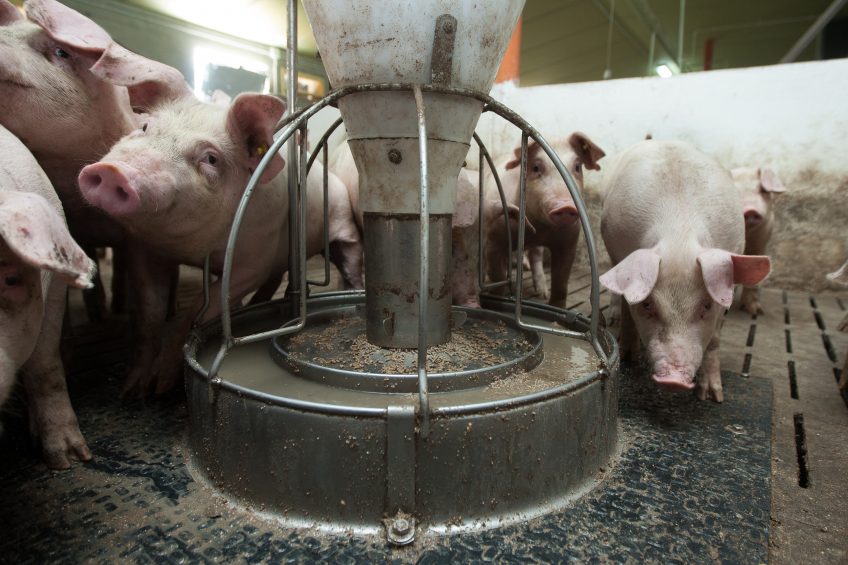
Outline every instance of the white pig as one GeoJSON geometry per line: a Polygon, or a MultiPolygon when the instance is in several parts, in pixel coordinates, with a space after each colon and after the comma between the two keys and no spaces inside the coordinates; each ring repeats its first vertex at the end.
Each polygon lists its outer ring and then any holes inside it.
{"type": "Polygon", "coordinates": [[[69,455],[85,461],[91,459],[91,454],[79,429],[76,416],[69,400],[59,350],[67,284],[82,288],[90,286],[94,265],[68,233],[59,199],[37,162],[19,140],[0,125],[0,407],[5,402],[19,369],[29,401],[30,429],[41,441],[45,462],[52,468],[70,468],[69,455]]]}
{"type": "MultiPolygon", "coordinates": [[[[786,191],[785,186],[773,171],[767,168],[746,168],[734,168],[731,172],[735,184],[743,200],[743,215],[745,223],[745,255],[764,255],[769,240],[774,229],[774,196],[786,191]]],[[[763,310],[759,300],[759,288],[745,286],[741,292],[740,307],[752,315],[761,314],[763,310]]]]}
{"type": "MultiPolygon", "coordinates": [[[[275,96],[248,93],[237,96],[229,107],[197,101],[182,77],[175,70],[112,45],[93,71],[103,78],[128,87],[134,106],[150,109],[141,127],[118,142],[101,161],[83,168],[78,179],[83,194],[90,203],[106,211],[168,261],[201,267],[207,254],[211,254],[211,271],[221,275],[226,245],[235,212],[249,178],[273,140],[274,127],[285,111],[285,104],[275,96]]],[[[289,205],[284,159],[277,153],[267,167],[247,209],[240,229],[229,292],[234,306],[270,278],[287,270],[289,249],[287,220],[289,205]]],[[[143,393],[155,386],[156,393],[166,392],[179,380],[182,370],[181,350],[190,326],[190,317],[161,346],[162,354],[154,346],[139,354],[126,389],[138,388],[143,393]]],[[[340,245],[341,272],[351,286],[361,286],[361,245],[343,185],[331,175],[331,194],[345,196],[330,207],[347,217],[331,218],[330,239],[340,245]]],[[[315,166],[308,179],[307,200],[309,210],[307,254],[318,253],[323,242],[320,235],[323,218],[321,171],[315,166]]],[[[221,279],[211,286],[211,302],[204,321],[220,314],[221,279]]],[[[164,317],[146,331],[161,337],[164,317]]]]}
{"type": "Polygon", "coordinates": [[[690,390],[696,387],[696,372],[701,369],[697,382],[697,396],[702,400],[710,396],[719,403],[724,400],[719,363],[719,343],[723,312],[731,306],[734,284],[754,285],[766,277],[770,269],[769,257],[743,255],[745,241],[741,199],[728,172],[712,159],[683,141],[641,141],[623,153],[603,182],[602,235],[614,267],[601,277],[601,283],[613,293],[625,297],[628,307],[621,307],[622,326],[620,338],[623,356],[638,351],[638,338],[645,346],[652,364],[653,378],[661,387],[673,390],[690,390]]]}
{"type": "MultiPolygon", "coordinates": [[[[134,128],[134,117],[125,89],[101,81],[89,71],[112,40],[106,32],[89,19],[54,0],[30,0],[25,4],[29,20],[25,18],[6,0],[0,0],[0,122],[29,148],[50,179],[63,204],[71,233],[84,249],[93,256],[95,247],[123,245],[125,234],[118,224],[106,215],[83,202],[76,184],[76,177],[82,165],[95,161],[120,137],[134,128]]],[[[91,319],[101,317],[105,296],[98,276],[96,290],[84,294],[91,319]]],[[[116,276],[112,289],[120,302],[120,285],[116,276]]]]}
{"type": "MultiPolygon", "coordinates": [[[[548,304],[562,308],[566,306],[567,286],[580,232],[577,209],[565,183],[551,160],[538,144],[530,141],[527,151],[526,193],[526,217],[536,230],[524,236],[536,289],[545,297],[547,288],[542,261],[542,247],[549,247],[551,256],[551,289],[548,304]]],[[[601,170],[598,162],[606,153],[583,133],[574,132],[566,139],[556,139],[551,142],[552,147],[576,181],[579,189],[583,187],[583,168],[601,170]]],[[[486,257],[488,277],[493,281],[505,280],[511,253],[506,244],[507,240],[504,223],[496,219],[487,225],[486,257]]],[[[520,146],[514,150],[515,156],[506,163],[499,173],[508,205],[519,206],[520,161],[520,146]]],[[[486,198],[495,201],[499,199],[495,182],[487,182],[486,198]]],[[[513,246],[517,243],[517,232],[512,235],[513,246]]]]}

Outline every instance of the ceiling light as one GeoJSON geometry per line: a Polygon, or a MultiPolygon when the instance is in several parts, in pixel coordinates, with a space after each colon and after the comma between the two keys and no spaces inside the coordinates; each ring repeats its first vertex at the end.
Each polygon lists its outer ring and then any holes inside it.
{"type": "Polygon", "coordinates": [[[662,78],[668,78],[673,76],[673,72],[669,66],[665,64],[661,64],[656,66],[656,73],[662,78]]]}

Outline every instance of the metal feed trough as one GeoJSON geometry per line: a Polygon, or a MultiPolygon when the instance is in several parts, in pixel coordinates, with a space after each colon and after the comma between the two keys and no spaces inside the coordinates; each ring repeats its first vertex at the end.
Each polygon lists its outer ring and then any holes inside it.
{"type": "MultiPolygon", "coordinates": [[[[304,143],[298,152],[290,143],[291,211],[290,291],[286,299],[232,311],[227,291],[222,293],[222,317],[195,330],[185,348],[191,448],[194,467],[219,489],[250,506],[272,512],[287,525],[366,535],[384,533],[391,544],[405,545],[426,532],[441,533],[496,527],[560,509],[595,483],[598,468],[606,467],[617,450],[618,354],[615,340],[601,327],[597,263],[587,215],[574,180],[544,138],[523,119],[486,94],[523,3],[505,0],[482,3],[399,2],[379,10],[368,2],[321,2],[305,0],[304,4],[335,90],[323,100],[280,121],[276,140],[248,183],[234,220],[226,253],[222,287],[229,288],[234,251],[243,214],[270,158],[298,133],[305,139],[309,119],[329,104],[340,108],[360,175],[365,224],[366,290],[308,295],[309,287],[329,284],[306,279],[304,191],[307,170],[323,152],[325,215],[327,199],[328,138],[341,119],[326,132],[309,161],[304,143]],[[588,249],[591,274],[591,317],[523,300],[521,285],[506,280],[485,284],[481,268],[478,280],[483,290],[509,285],[511,298],[484,296],[482,310],[450,306],[451,225],[457,177],[481,111],[494,113],[522,131],[519,226],[524,226],[528,139],[537,142],[552,160],[574,198],[588,249]]],[[[483,170],[488,166],[507,207],[494,164],[477,136],[481,190],[478,217],[483,218],[483,170]]],[[[296,2],[289,2],[289,100],[293,103],[296,72],[292,52],[296,2]]],[[[523,229],[518,230],[516,250],[520,257],[524,249],[523,229]]],[[[477,260],[482,265],[482,220],[477,260]]]]}

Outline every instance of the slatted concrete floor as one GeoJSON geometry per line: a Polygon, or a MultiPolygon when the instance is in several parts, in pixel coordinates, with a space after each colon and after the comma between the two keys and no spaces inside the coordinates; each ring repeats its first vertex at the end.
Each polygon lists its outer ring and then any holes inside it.
{"type": "MultiPolygon", "coordinates": [[[[765,313],[754,319],[736,309],[728,314],[722,337],[722,369],[771,380],[773,389],[772,448],[772,502],[769,553],[771,563],[848,562],[848,506],[845,501],[848,485],[848,409],[835,384],[848,347],[848,334],[835,331],[848,303],[848,293],[814,295],[768,289],[761,294],[765,313]]],[[[71,318],[78,327],[77,346],[80,338],[97,344],[98,365],[122,366],[129,342],[124,319],[111,319],[94,328],[85,324],[79,295],[72,296],[71,318]]],[[[584,312],[588,311],[589,275],[584,269],[572,274],[568,306],[584,312]]],[[[186,307],[198,293],[199,272],[186,270],[181,280],[179,306],[186,307]]],[[[322,270],[318,261],[310,262],[310,276],[322,270]]],[[[525,294],[533,293],[528,272],[524,283],[525,294]]],[[[78,355],[69,362],[83,367],[87,362],[78,355]]],[[[610,297],[604,292],[601,303],[606,307],[610,297]]],[[[334,272],[331,288],[336,288],[338,279],[334,272]]],[[[137,417],[143,417],[144,409],[136,407],[137,417]]],[[[76,373],[75,378],[84,379],[94,377],[76,373]]],[[[730,394],[725,402],[732,403],[734,398],[730,394]]]]}

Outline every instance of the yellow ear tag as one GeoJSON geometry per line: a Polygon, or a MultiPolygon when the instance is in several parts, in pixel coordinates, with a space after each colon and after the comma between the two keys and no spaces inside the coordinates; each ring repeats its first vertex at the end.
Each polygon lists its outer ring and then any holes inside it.
{"type": "Polygon", "coordinates": [[[589,149],[587,144],[585,142],[581,147],[583,151],[588,152],[589,149]]]}
{"type": "Polygon", "coordinates": [[[256,152],[257,152],[257,156],[261,157],[267,152],[268,148],[268,146],[267,146],[263,144],[263,145],[258,146],[256,152]]]}

